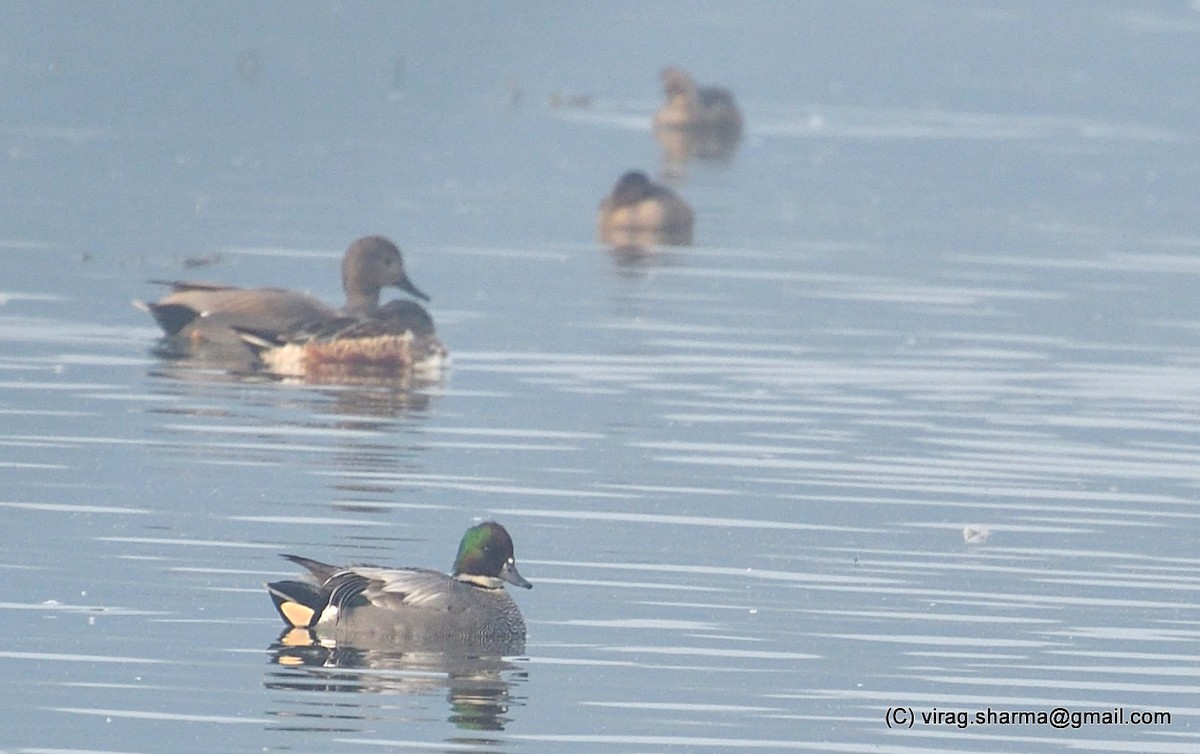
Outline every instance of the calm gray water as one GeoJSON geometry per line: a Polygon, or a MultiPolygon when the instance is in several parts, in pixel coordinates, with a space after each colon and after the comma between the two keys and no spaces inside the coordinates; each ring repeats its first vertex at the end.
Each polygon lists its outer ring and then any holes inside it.
{"type": "Polygon", "coordinates": [[[0,697],[0,750],[14,752],[305,751],[656,752],[740,750],[934,752],[1194,752],[1200,745],[1200,555],[1200,311],[1199,8],[1185,2],[829,2],[799,4],[307,4],[6,4],[0,7],[0,207],[0,555],[4,690],[0,697]],[[411,391],[238,379],[217,367],[156,358],[156,327],[128,302],[157,295],[149,279],[182,277],[302,288],[336,301],[340,250],[367,232],[395,238],[453,356],[446,379],[411,391]],[[463,528],[484,517],[507,524],[532,591],[516,594],[531,629],[526,656],[491,661],[279,646],[280,623],[261,584],[295,572],[277,553],[448,568],[463,528]],[[734,89],[747,115],[747,137],[728,162],[668,162],[649,131],[661,67],[671,62],[734,89]],[[670,178],[698,213],[695,246],[623,256],[593,242],[594,207],[620,173],[634,166],[670,178]],[[975,724],[975,713],[1068,711],[1067,724],[975,724]],[[1127,725],[1071,724],[1070,713],[1114,711],[1127,725]],[[591,98],[587,107],[550,108],[550,96],[591,98]],[[1170,722],[1131,724],[1139,712],[1169,712],[1170,722]]]}

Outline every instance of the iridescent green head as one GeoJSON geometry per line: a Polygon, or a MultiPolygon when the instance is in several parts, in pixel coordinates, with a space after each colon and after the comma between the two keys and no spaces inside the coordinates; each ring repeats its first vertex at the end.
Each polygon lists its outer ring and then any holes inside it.
{"type": "Polygon", "coordinates": [[[512,539],[503,526],[494,522],[485,522],[467,530],[462,539],[453,567],[453,576],[458,577],[481,577],[488,579],[500,579],[523,588],[532,588],[532,585],[521,576],[516,569],[512,539]]]}

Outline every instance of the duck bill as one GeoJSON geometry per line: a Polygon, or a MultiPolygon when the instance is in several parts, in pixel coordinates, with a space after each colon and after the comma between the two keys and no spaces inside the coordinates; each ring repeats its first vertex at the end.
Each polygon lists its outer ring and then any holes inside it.
{"type": "Polygon", "coordinates": [[[402,277],[393,285],[420,299],[427,302],[431,299],[429,296],[417,288],[406,275],[402,275],[402,277]]]}
{"type": "Polygon", "coordinates": [[[499,574],[499,578],[513,585],[527,589],[531,589],[532,585],[519,574],[513,561],[509,560],[502,568],[499,574]]]}

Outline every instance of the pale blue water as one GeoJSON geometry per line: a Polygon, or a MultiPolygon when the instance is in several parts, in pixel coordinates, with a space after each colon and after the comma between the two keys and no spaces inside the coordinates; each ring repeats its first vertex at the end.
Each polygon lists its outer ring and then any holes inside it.
{"type": "Polygon", "coordinates": [[[1195,751],[1197,744],[1199,385],[1197,70],[1200,12],[1186,3],[826,3],[803,4],[391,5],[7,5],[0,9],[3,175],[0,185],[0,570],[4,575],[0,749],[15,752],[286,750],[365,752],[383,747],[451,751],[1195,751]],[[395,238],[453,356],[446,380],[413,392],[244,380],[155,358],[156,328],[129,300],[157,295],[148,279],[182,277],[302,288],[334,301],[340,250],[366,232],[395,238]],[[434,657],[286,649],[262,582],[294,572],[277,554],[447,568],[465,526],[491,516],[508,525],[531,590],[516,595],[531,629],[526,656],[464,666],[434,657]],[[649,128],[660,67],[671,62],[733,89],[745,109],[748,135],[730,162],[666,165],[649,128]],[[696,245],[627,259],[593,242],[594,207],[620,173],[635,166],[668,177],[697,210],[696,245]],[[922,713],[1169,711],[1170,723],[1084,726],[924,724],[890,730],[884,715],[896,706],[922,713]],[[591,95],[590,108],[551,109],[550,95],[591,95]],[[986,527],[986,542],[964,542],[965,527],[986,527]]]}

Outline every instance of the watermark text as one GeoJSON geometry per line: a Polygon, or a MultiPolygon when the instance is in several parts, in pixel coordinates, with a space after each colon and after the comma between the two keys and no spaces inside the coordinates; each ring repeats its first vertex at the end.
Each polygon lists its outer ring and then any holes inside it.
{"type": "Polygon", "coordinates": [[[1122,706],[1101,710],[1074,710],[1061,706],[1046,710],[1017,710],[988,708],[980,710],[943,710],[938,708],[920,709],[904,706],[897,706],[886,709],[885,718],[888,728],[908,728],[935,726],[965,728],[976,726],[1047,726],[1059,729],[1078,729],[1083,727],[1123,725],[1144,726],[1170,725],[1172,721],[1170,711],[1128,710],[1122,706]]]}

